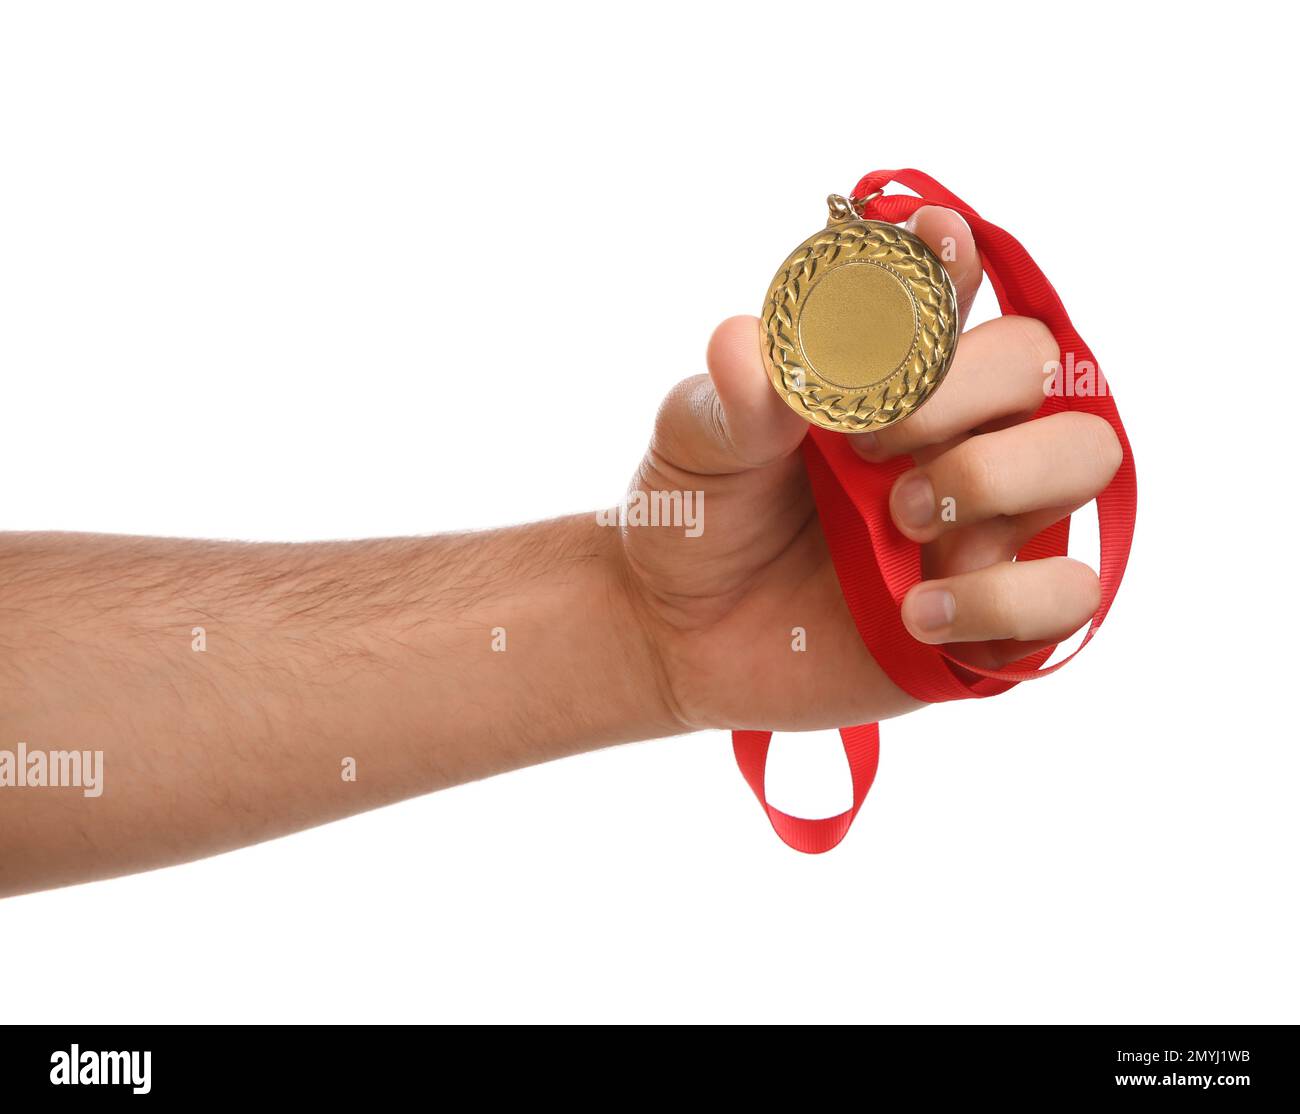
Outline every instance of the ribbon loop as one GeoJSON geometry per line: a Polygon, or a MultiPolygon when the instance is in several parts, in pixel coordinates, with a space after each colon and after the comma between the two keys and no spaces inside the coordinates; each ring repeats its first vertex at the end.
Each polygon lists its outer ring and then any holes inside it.
{"type": "Polygon", "coordinates": [[[790,847],[809,854],[823,853],[835,847],[846,835],[873,782],[878,762],[879,729],[876,723],[840,729],[841,740],[848,760],[852,779],[853,803],[846,812],[828,818],[810,819],[794,817],[768,804],[765,791],[765,768],[772,732],[751,730],[733,732],[733,749],[739,768],[765,810],[776,834],[790,847]]]}

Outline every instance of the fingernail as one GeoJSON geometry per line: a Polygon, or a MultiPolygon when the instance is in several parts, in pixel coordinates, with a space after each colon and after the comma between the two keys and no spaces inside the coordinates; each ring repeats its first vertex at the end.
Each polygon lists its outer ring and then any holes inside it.
{"type": "Polygon", "coordinates": [[[951,625],[955,618],[956,606],[954,596],[948,589],[934,588],[918,591],[912,599],[910,609],[915,626],[920,630],[929,632],[938,631],[951,625]]]}
{"type": "Polygon", "coordinates": [[[935,515],[936,505],[934,491],[930,481],[923,473],[917,472],[904,478],[895,489],[892,501],[895,517],[901,525],[916,530],[922,529],[930,525],[935,515]]]}
{"type": "Polygon", "coordinates": [[[870,456],[877,452],[879,445],[879,436],[873,432],[849,434],[851,446],[862,456],[870,456]]]}

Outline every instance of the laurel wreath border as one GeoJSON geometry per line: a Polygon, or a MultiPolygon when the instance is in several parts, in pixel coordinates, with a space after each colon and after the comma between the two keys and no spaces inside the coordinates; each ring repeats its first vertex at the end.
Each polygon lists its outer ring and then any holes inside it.
{"type": "Polygon", "coordinates": [[[957,307],[954,287],[942,264],[918,237],[890,223],[862,220],[833,225],[809,238],[790,255],[771,283],[762,316],[765,361],[771,381],[787,402],[807,419],[826,429],[856,432],[879,428],[905,418],[921,405],[940,384],[951,363],[957,341],[957,307]],[[804,360],[799,337],[799,316],[812,288],[829,270],[857,260],[880,264],[906,285],[915,306],[917,330],[911,350],[890,376],[858,392],[827,382],[804,360]]]}

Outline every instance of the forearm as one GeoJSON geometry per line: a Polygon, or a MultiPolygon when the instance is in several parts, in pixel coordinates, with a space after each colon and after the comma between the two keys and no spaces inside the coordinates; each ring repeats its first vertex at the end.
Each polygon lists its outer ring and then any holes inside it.
{"type": "Polygon", "coordinates": [[[90,797],[79,787],[0,786],[0,895],[159,866],[233,848],[445,786],[611,743],[666,734],[678,729],[662,698],[657,667],[623,584],[618,535],[587,516],[484,534],[324,544],[246,544],[52,534],[0,536],[0,750],[103,752],[103,794],[90,797]]]}

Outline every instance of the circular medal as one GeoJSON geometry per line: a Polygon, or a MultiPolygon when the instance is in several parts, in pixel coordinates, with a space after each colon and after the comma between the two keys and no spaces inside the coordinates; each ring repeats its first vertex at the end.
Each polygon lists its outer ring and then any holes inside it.
{"type": "Polygon", "coordinates": [[[861,218],[858,203],[833,194],[828,200],[831,216],[826,228],[803,242],[786,260],[772,280],[762,314],[764,364],[776,390],[805,420],[827,429],[853,433],[879,428],[908,417],[934,393],[950,366],[957,344],[958,313],[955,287],[941,262],[920,238],[897,225],[861,218]]]}

